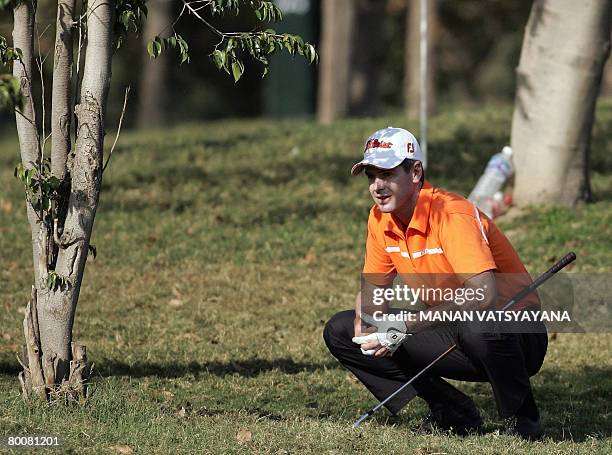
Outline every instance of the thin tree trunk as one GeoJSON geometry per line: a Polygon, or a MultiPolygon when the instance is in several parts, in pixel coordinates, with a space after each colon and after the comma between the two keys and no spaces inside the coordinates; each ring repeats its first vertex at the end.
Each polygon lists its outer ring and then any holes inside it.
{"type": "MultiPolygon", "coordinates": [[[[33,43],[36,8],[36,1],[27,1],[19,4],[14,9],[13,46],[22,50],[22,60],[14,62],[13,69],[13,76],[20,81],[21,91],[24,98],[24,109],[16,112],[16,124],[20,147],[21,160],[24,167],[28,169],[38,167],[41,159],[37,121],[34,106],[34,101],[32,91],[34,60],[34,47],[33,43]]],[[[28,202],[26,206],[28,219],[31,231],[34,271],[34,280],[38,284],[41,274],[41,248],[39,236],[40,230],[36,214],[28,202]]]]}
{"type": "Polygon", "coordinates": [[[349,80],[352,32],[354,17],[354,0],[323,0],[322,7],[321,59],[319,70],[319,84],[317,108],[317,115],[320,122],[326,124],[346,114],[348,105],[349,80]]]}
{"type": "Polygon", "coordinates": [[[55,355],[57,359],[56,382],[60,382],[67,377],[70,369],[72,332],[73,324],[82,281],[95,214],[98,205],[102,174],[105,110],[111,74],[112,40],[114,0],[94,0],[89,2],[87,20],[88,38],[81,90],[81,103],[75,108],[78,124],[77,137],[74,156],[69,158],[68,165],[71,178],[71,191],[63,233],[60,238],[60,244],[55,271],[60,276],[67,277],[67,285],[57,290],[45,290],[39,294],[38,313],[40,328],[40,340],[43,353],[55,355]]]}
{"type": "Polygon", "coordinates": [[[611,0],[535,0],[525,32],[517,76],[517,90],[512,125],[511,141],[516,168],[514,202],[521,206],[533,203],[548,203],[570,205],[590,197],[588,174],[588,155],[596,101],[604,65],[610,50],[611,0]]]}
{"type": "Polygon", "coordinates": [[[71,91],[73,56],[73,31],[75,8],[75,0],[59,0],[57,14],[53,80],[52,97],[52,138],[51,169],[53,175],[62,181],[66,173],[66,161],[71,148],[70,128],[72,113],[72,100],[71,91]]]}
{"type": "MultiPolygon", "coordinates": [[[[143,52],[143,62],[138,96],[139,100],[137,122],[138,128],[148,128],[160,126],[166,122],[165,108],[166,78],[169,62],[167,53],[162,53],[157,59],[152,59],[147,53],[143,52]]],[[[171,2],[159,1],[149,5],[147,19],[143,36],[143,43],[147,42],[163,31],[170,23],[171,2]]]]}
{"type": "MultiPolygon", "coordinates": [[[[405,39],[404,82],[404,104],[407,115],[415,117],[419,115],[420,97],[420,0],[408,0],[407,5],[405,22],[406,26],[405,39]]],[[[436,0],[429,0],[428,5],[428,67],[427,71],[428,77],[427,81],[428,97],[428,113],[434,113],[436,108],[435,73],[435,43],[436,39],[438,6],[436,0]]]]}

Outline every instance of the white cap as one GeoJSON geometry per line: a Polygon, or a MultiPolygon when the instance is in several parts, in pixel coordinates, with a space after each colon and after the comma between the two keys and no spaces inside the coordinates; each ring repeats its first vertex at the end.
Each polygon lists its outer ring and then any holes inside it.
{"type": "Polygon", "coordinates": [[[362,171],[364,167],[370,165],[378,168],[389,169],[399,166],[404,159],[408,159],[422,161],[423,157],[420,147],[414,135],[405,129],[399,128],[388,127],[377,131],[370,136],[365,144],[363,160],[355,164],[351,170],[351,175],[357,175],[362,171]]]}

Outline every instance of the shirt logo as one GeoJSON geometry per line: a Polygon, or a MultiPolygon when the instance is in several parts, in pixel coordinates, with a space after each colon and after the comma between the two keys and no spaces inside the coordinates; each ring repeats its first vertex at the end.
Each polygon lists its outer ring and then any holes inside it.
{"type": "Polygon", "coordinates": [[[442,249],[443,248],[425,248],[424,250],[418,251],[412,253],[412,257],[416,259],[425,255],[429,255],[442,254],[444,253],[442,249]]]}
{"type": "Polygon", "coordinates": [[[367,141],[364,152],[372,148],[390,148],[394,145],[392,143],[380,141],[377,139],[371,139],[367,141]]]}

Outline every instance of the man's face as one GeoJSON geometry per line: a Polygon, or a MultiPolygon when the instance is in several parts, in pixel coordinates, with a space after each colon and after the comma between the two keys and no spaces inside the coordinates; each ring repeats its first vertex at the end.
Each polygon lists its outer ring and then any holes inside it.
{"type": "Polygon", "coordinates": [[[370,193],[375,203],[380,210],[385,213],[392,213],[399,216],[409,214],[413,209],[419,187],[420,173],[420,163],[417,163],[418,169],[414,169],[408,174],[401,165],[391,169],[381,169],[370,166],[366,167],[365,172],[368,179],[370,193]]]}

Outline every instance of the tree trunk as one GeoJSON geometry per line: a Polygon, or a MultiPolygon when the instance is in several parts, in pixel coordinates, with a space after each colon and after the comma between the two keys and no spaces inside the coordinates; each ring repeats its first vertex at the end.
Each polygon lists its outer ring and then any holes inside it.
{"type": "MultiPolygon", "coordinates": [[[[154,60],[145,51],[143,57],[141,77],[139,85],[138,98],[139,102],[138,106],[137,123],[138,128],[148,128],[157,127],[164,124],[166,120],[165,109],[166,78],[169,62],[169,57],[168,53],[163,53],[154,60]]],[[[142,37],[145,44],[159,34],[170,24],[171,2],[161,1],[149,4],[147,19],[142,37]]]]}
{"type": "Polygon", "coordinates": [[[516,169],[514,201],[520,206],[536,203],[550,203],[570,206],[590,196],[588,173],[588,155],[596,101],[604,65],[610,50],[611,0],[535,0],[525,32],[517,75],[517,90],[512,125],[511,141],[516,169]]]}
{"type": "MultiPolygon", "coordinates": [[[[66,192],[67,209],[59,214],[63,219],[51,227],[47,223],[31,224],[40,226],[39,247],[40,254],[39,269],[24,321],[26,343],[24,372],[20,373],[20,381],[25,395],[32,394],[40,398],[53,398],[55,392],[64,390],[73,395],[83,393],[83,376],[86,360],[85,347],[72,342],[72,329],[100,192],[102,175],[105,110],[111,75],[112,40],[114,0],[89,0],[87,16],[87,42],[81,87],[80,103],[75,109],[78,126],[75,150],[69,153],[70,147],[69,125],[71,112],[70,81],[72,42],[64,33],[72,26],[70,8],[74,9],[74,3],[60,2],[58,14],[58,28],[55,57],[53,114],[66,119],[55,124],[52,169],[53,176],[70,176],[70,185],[66,192]],[[49,287],[46,279],[52,272],[61,278],[61,284],[49,287]],[[47,248],[47,238],[55,249],[47,248]],[[55,262],[49,259],[56,253],[55,262]],[[61,234],[58,225],[63,226],[61,234]]],[[[19,37],[28,22],[23,11],[25,3],[16,10],[15,35],[19,37]]],[[[22,156],[32,152],[27,146],[25,131],[31,134],[31,130],[19,129],[22,156]]],[[[14,45],[28,44],[27,38],[20,38],[14,45]]],[[[33,26],[22,33],[29,34],[30,50],[33,26]]],[[[29,67],[24,63],[26,74],[29,67]]]]}
{"type": "MultiPolygon", "coordinates": [[[[417,117],[419,113],[420,103],[420,0],[408,0],[406,9],[404,77],[404,106],[408,116],[417,117]]],[[[436,95],[435,90],[435,41],[437,26],[437,17],[438,8],[436,0],[428,0],[428,62],[427,67],[428,113],[435,112],[436,95]]]]}
{"type": "Polygon", "coordinates": [[[385,33],[384,25],[386,13],[384,0],[361,0],[355,2],[354,37],[352,41],[355,49],[359,49],[359,52],[352,52],[350,65],[349,96],[349,103],[348,110],[351,114],[363,116],[368,115],[375,115],[381,107],[379,96],[379,83],[382,72],[381,62],[384,61],[386,51],[384,43],[385,33]]]}
{"type": "MultiPolygon", "coordinates": [[[[14,62],[13,69],[13,76],[20,81],[21,91],[24,98],[23,110],[16,112],[16,124],[20,147],[21,160],[23,165],[26,169],[31,169],[39,166],[41,160],[38,127],[34,106],[32,88],[34,61],[34,48],[33,44],[36,7],[36,1],[21,3],[14,8],[13,46],[22,50],[22,60],[14,62]]],[[[39,282],[41,269],[40,265],[41,249],[39,235],[39,226],[36,213],[28,202],[26,207],[31,233],[33,252],[34,276],[35,283],[39,282]]]]}
{"type": "Polygon", "coordinates": [[[70,127],[72,115],[72,100],[71,91],[73,56],[73,32],[75,8],[75,0],[59,0],[57,16],[52,96],[52,141],[51,164],[52,174],[62,181],[65,177],[66,171],[66,161],[71,148],[70,127]]]}
{"type": "Polygon", "coordinates": [[[71,178],[71,191],[63,232],[59,240],[59,249],[55,271],[60,276],[67,278],[67,285],[57,290],[39,290],[38,313],[40,328],[40,339],[43,353],[50,352],[59,358],[55,381],[65,379],[69,371],[73,323],[88,252],[89,243],[100,192],[102,173],[105,109],[111,74],[112,40],[114,1],[110,0],[93,0],[88,3],[87,29],[88,37],[81,90],[81,103],[75,107],[78,124],[75,152],[68,160],[68,168],[71,178]]]}
{"type": "Polygon", "coordinates": [[[319,83],[317,109],[318,120],[322,123],[327,124],[346,114],[348,103],[349,80],[352,32],[354,16],[354,0],[323,0],[322,7],[321,59],[319,69],[319,83]]]}

